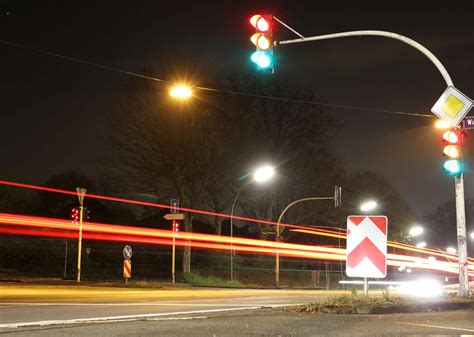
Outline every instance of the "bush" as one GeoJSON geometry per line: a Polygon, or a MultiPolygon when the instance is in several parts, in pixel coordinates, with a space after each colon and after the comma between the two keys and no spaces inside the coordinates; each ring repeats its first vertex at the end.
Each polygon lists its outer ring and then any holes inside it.
{"type": "Polygon", "coordinates": [[[184,273],[183,276],[183,281],[194,286],[203,286],[226,287],[240,287],[244,286],[237,280],[231,281],[227,280],[223,280],[219,278],[211,276],[207,277],[204,277],[198,274],[194,273],[184,273]]]}

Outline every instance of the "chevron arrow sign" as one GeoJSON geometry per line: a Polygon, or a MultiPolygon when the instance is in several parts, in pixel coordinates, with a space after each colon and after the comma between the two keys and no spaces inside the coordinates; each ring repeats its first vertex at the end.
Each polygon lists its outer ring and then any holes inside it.
{"type": "Polygon", "coordinates": [[[346,274],[350,277],[379,278],[384,278],[386,274],[387,236],[387,230],[388,220],[386,216],[348,216],[347,221],[346,274]]]}

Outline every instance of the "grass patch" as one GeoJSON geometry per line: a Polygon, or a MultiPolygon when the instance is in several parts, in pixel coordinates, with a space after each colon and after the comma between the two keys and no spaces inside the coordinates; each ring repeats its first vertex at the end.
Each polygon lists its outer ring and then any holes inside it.
{"type": "Polygon", "coordinates": [[[355,294],[331,298],[325,299],[318,302],[296,307],[292,309],[299,312],[318,313],[316,312],[325,313],[349,313],[356,312],[356,308],[365,307],[400,304],[410,302],[405,298],[392,296],[388,293],[383,293],[383,296],[379,297],[366,297],[355,294]]]}
{"type": "Polygon", "coordinates": [[[224,280],[213,276],[205,277],[195,273],[187,273],[183,274],[183,282],[195,286],[203,286],[226,287],[244,287],[239,281],[235,280],[234,281],[224,280]]]}

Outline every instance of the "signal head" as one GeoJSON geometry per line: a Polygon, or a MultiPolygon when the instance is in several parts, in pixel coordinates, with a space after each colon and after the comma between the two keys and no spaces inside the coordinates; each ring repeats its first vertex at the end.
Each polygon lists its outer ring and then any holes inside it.
{"type": "Polygon", "coordinates": [[[443,133],[443,137],[442,135],[443,142],[450,144],[459,144],[461,143],[463,139],[463,135],[462,131],[458,130],[448,130],[444,132],[443,133]]]}
{"type": "Polygon", "coordinates": [[[261,32],[265,32],[269,31],[272,27],[272,21],[271,16],[265,16],[257,14],[258,15],[254,15],[250,18],[250,22],[252,26],[256,28],[257,31],[261,32]]]}
{"type": "Polygon", "coordinates": [[[462,164],[460,160],[452,159],[450,160],[448,160],[444,163],[443,167],[446,172],[447,173],[454,176],[459,175],[462,173],[462,164]]]}

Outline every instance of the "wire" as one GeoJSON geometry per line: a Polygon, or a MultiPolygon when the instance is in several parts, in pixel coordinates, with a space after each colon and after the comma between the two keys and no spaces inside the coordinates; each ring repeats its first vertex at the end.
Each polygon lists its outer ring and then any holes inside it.
{"type": "MultiPolygon", "coordinates": [[[[347,105],[323,103],[319,102],[296,99],[254,94],[236,91],[225,90],[206,87],[201,87],[197,86],[195,89],[206,91],[223,93],[235,95],[281,101],[294,103],[333,107],[331,108],[347,109],[363,111],[378,112],[401,115],[418,117],[435,118],[435,116],[431,115],[422,114],[371,108],[347,105]]],[[[1,44],[7,45],[28,50],[47,55],[71,61],[88,65],[137,77],[163,83],[172,84],[169,82],[162,79],[133,72],[114,67],[112,67],[101,64],[51,52],[33,47],[19,44],[4,40],[0,40],[1,44]]]]}

